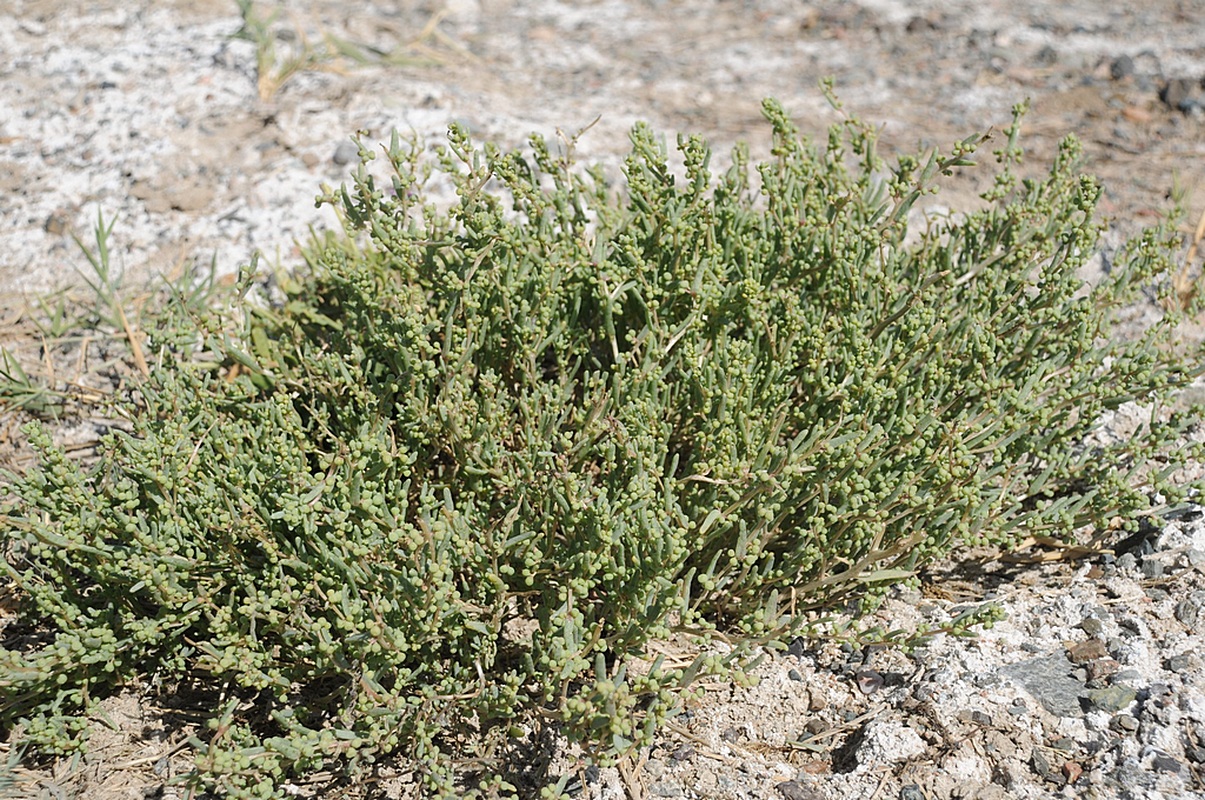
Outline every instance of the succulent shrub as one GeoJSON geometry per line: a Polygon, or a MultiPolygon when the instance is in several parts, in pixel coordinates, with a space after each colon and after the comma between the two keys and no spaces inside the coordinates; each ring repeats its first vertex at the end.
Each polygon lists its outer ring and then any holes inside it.
{"type": "MultiPolygon", "coordinates": [[[[336,767],[353,773],[396,750],[418,761],[431,794],[463,793],[451,756],[464,730],[501,742],[533,713],[560,726],[602,759],[648,742],[695,673],[724,667],[714,654],[684,668],[650,658],[647,645],[678,630],[764,641],[809,632],[807,612],[855,603],[866,609],[925,564],[965,544],[1013,550],[1022,540],[1133,526],[1191,491],[1167,479],[1197,449],[1179,445],[1197,415],[1160,409],[1203,369],[1173,345],[1174,313],[1135,339],[1115,336],[1116,312],[1167,277],[1172,231],[1156,227],[1130,242],[1101,281],[1086,287],[1078,274],[1097,246],[1097,183],[1077,173],[1078,144],[1065,140],[1046,178],[1017,180],[1019,110],[997,157],[1001,169],[982,209],[909,228],[913,204],[949,171],[969,166],[983,136],[887,166],[876,155],[873,128],[846,119],[818,146],[802,136],[779,105],[767,100],[772,156],[754,167],[741,146],[722,175],[710,173],[710,150],[698,136],[678,139],[679,170],[648,126],[636,125],[620,188],[537,137],[522,152],[475,146],[458,126],[433,159],[395,137],[384,153],[390,175],[375,176],[367,149],[352,184],[319,198],[341,210],[347,232],[315,240],[281,303],[165,314],[152,338],[152,372],[128,407],[133,432],[111,434],[95,467],[81,468],[32,426],[40,464],[6,480],[3,506],[8,573],[27,599],[26,618],[40,633],[0,649],[0,720],[43,751],[77,747],[93,700],[136,678],[207,688],[222,699],[195,744],[198,782],[237,797],[273,796],[285,778],[336,767]],[[1134,399],[1151,405],[1151,421],[1138,438],[1102,447],[1084,444],[1104,413],[1134,399]],[[459,200],[445,212],[426,199],[431,176],[454,183],[459,200]]],[[[507,784],[486,767],[481,792],[505,793],[507,784]]]]}

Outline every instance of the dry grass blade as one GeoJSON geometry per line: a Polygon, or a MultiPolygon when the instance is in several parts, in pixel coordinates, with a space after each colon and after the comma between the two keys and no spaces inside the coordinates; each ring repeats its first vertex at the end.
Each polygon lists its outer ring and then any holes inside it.
{"type": "Polygon", "coordinates": [[[295,75],[309,71],[321,71],[345,74],[347,62],[360,65],[426,66],[445,64],[449,57],[441,49],[453,51],[459,59],[474,62],[479,61],[476,56],[437,27],[447,14],[445,9],[431,15],[419,32],[398,48],[386,49],[366,43],[354,41],[326,32],[321,33],[322,45],[312,45],[301,24],[295,23],[293,27],[293,44],[284,53],[276,46],[277,35],[273,27],[280,13],[261,14],[252,0],[238,0],[244,26],[234,35],[255,45],[257,91],[261,100],[268,101],[295,75]]]}
{"type": "Polygon", "coordinates": [[[1052,538],[1040,537],[1030,537],[1019,543],[1018,551],[1031,547],[1040,546],[1050,549],[1033,554],[1023,554],[1019,552],[1003,554],[1000,559],[1006,563],[1017,564],[1034,564],[1073,560],[1096,557],[1113,551],[1106,548],[1102,549],[1089,546],[1060,542],[1052,538]]]}
{"type": "Polygon", "coordinates": [[[1194,276],[1193,266],[1196,261],[1200,245],[1205,239],[1205,210],[1203,210],[1192,236],[1182,267],[1173,278],[1173,285],[1176,301],[1182,309],[1187,309],[1195,300],[1199,292],[1199,283],[1201,275],[1194,276]]]}

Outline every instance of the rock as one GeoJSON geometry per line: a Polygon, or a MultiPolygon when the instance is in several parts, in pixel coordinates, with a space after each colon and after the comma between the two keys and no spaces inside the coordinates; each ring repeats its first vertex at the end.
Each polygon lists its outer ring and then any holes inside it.
{"type": "Polygon", "coordinates": [[[1179,773],[1181,769],[1181,765],[1177,760],[1166,754],[1162,753],[1156,753],[1151,764],[1151,768],[1157,772],[1172,773],[1179,773]]]}
{"type": "Polygon", "coordinates": [[[1076,664],[1081,664],[1108,656],[1108,652],[1103,641],[1093,638],[1070,646],[1067,651],[1070,661],[1076,664]]]}
{"type": "Polygon", "coordinates": [[[1123,714],[1115,715],[1110,721],[1110,728],[1121,733],[1131,733],[1138,730],[1139,724],[1138,720],[1130,714],[1123,714]]]}
{"type": "Polygon", "coordinates": [[[1033,770],[1035,774],[1044,779],[1049,779],[1052,774],[1052,769],[1048,759],[1042,751],[1035,748],[1032,752],[1030,762],[1033,770]]]}
{"type": "Polygon", "coordinates": [[[913,17],[905,24],[905,31],[910,34],[915,34],[935,30],[938,28],[938,24],[932,19],[928,17],[918,15],[913,17]]]}
{"type": "Polygon", "coordinates": [[[1104,688],[1088,690],[1084,696],[1090,709],[1096,711],[1113,712],[1118,711],[1130,705],[1137,697],[1137,692],[1132,688],[1115,684],[1104,688]]]}
{"type": "Polygon", "coordinates": [[[872,694],[882,687],[884,683],[884,678],[880,673],[874,670],[862,670],[855,674],[855,682],[859,691],[864,695],[868,695],[872,694]]]}
{"type": "Polygon", "coordinates": [[[1069,677],[1074,665],[1061,653],[1030,659],[1000,668],[1000,674],[1015,681],[1040,702],[1047,711],[1059,717],[1075,717],[1083,713],[1079,698],[1084,688],[1083,684],[1069,677]]]}
{"type": "Polygon", "coordinates": [[[966,724],[975,725],[983,727],[991,727],[992,723],[992,717],[984,711],[976,709],[961,709],[956,716],[959,721],[966,724]]]}
{"type": "Polygon", "coordinates": [[[691,758],[696,752],[694,747],[687,743],[683,743],[676,748],[670,756],[671,759],[677,762],[685,761],[691,758]]]}
{"type": "Polygon", "coordinates": [[[886,764],[896,763],[920,756],[926,752],[927,746],[915,729],[899,723],[884,721],[875,721],[867,724],[862,742],[857,751],[857,763],[862,766],[874,769],[886,764]]]}
{"type": "Polygon", "coordinates": [[[748,733],[743,727],[731,726],[726,729],[722,732],[720,737],[722,741],[734,743],[748,738],[748,733]]]}
{"type": "Polygon", "coordinates": [[[336,165],[343,166],[355,162],[358,158],[359,148],[353,141],[342,141],[336,148],[332,156],[332,160],[336,165]]]}
{"type": "Polygon", "coordinates": [[[1176,619],[1190,628],[1195,628],[1200,617],[1202,608],[1205,607],[1205,595],[1201,592],[1195,592],[1177,603],[1173,613],[1176,619]]]}
{"type": "Polygon", "coordinates": [[[1133,74],[1134,70],[1134,62],[1132,57],[1124,54],[1113,59],[1110,65],[1110,77],[1116,81],[1122,80],[1133,74]]]}
{"type": "Polygon", "coordinates": [[[1087,677],[1088,681],[1102,681],[1114,675],[1120,669],[1120,664],[1115,660],[1106,656],[1105,658],[1099,658],[1089,662],[1086,666],[1087,677]]]}
{"type": "Polygon", "coordinates": [[[776,784],[774,789],[786,800],[822,800],[822,796],[813,789],[803,784],[796,780],[791,780],[776,784]]]}
{"type": "Polygon", "coordinates": [[[1110,677],[1110,682],[1114,684],[1118,684],[1141,683],[1142,679],[1142,675],[1138,671],[1131,669],[1127,669],[1118,672],[1110,677]]]}
{"type": "Polygon", "coordinates": [[[1200,79],[1180,78],[1174,78],[1167,81],[1159,91],[1159,98],[1167,107],[1185,114],[1194,113],[1205,107],[1205,90],[1200,79]]]}
{"type": "Polygon", "coordinates": [[[1059,55],[1057,50],[1053,47],[1049,45],[1044,45],[1034,56],[1034,63],[1039,66],[1048,67],[1055,65],[1059,62],[1059,55]]]}
{"type": "Polygon", "coordinates": [[[43,225],[43,230],[53,236],[62,236],[68,229],[71,223],[65,213],[59,212],[54,212],[47,217],[43,225]]]}

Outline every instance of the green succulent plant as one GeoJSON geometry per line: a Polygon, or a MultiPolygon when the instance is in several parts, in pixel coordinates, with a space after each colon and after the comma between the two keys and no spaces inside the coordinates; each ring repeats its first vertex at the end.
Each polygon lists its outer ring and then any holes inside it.
{"type": "MultiPolygon", "coordinates": [[[[284,778],[335,767],[354,775],[392,752],[414,758],[432,795],[468,793],[453,756],[465,729],[496,745],[533,717],[558,726],[602,761],[649,743],[697,674],[736,669],[752,646],[674,666],[650,656],[650,644],[675,632],[756,644],[820,632],[811,611],[873,604],[927,563],[967,544],[1014,550],[1023,540],[1134,525],[1192,492],[1167,477],[1200,449],[1181,445],[1200,417],[1163,406],[1202,371],[1200,359],[1172,348],[1175,313],[1136,339],[1115,336],[1115,315],[1144,288],[1168,278],[1173,235],[1168,226],[1141,233],[1096,286],[1078,276],[1098,245],[1097,183],[1077,173],[1078,144],[1067,139],[1045,179],[1016,179],[1020,109],[997,156],[1002,169],[983,209],[915,226],[914,204],[951,170],[972,166],[980,135],[888,167],[876,155],[874,129],[846,119],[818,147],[802,136],[778,103],[765,102],[773,153],[756,167],[741,146],[718,177],[700,137],[678,139],[679,172],[651,128],[636,125],[620,188],[536,136],[522,152],[475,146],[457,125],[433,162],[395,136],[383,153],[389,175],[376,175],[368,148],[351,184],[320,197],[340,210],[347,231],[316,240],[276,306],[242,299],[229,312],[172,306],[147,332],[150,374],[128,409],[134,430],[109,436],[98,464],[82,470],[32,426],[40,464],[4,484],[6,567],[42,635],[0,651],[0,722],[44,752],[79,746],[89,705],[124,682],[186,678],[223,699],[195,744],[198,782],[234,797],[274,797],[284,778]],[[1084,444],[1104,413],[1136,399],[1153,408],[1141,437],[1095,449],[1084,444]],[[432,178],[454,183],[459,201],[445,212],[426,200],[432,178]]],[[[480,793],[519,791],[487,762],[480,793]]],[[[993,609],[963,619],[991,623],[993,609]]]]}

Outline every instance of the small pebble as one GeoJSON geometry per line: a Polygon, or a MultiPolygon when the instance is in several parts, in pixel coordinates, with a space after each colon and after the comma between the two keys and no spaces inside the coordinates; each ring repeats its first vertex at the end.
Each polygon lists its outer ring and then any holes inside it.
{"type": "Polygon", "coordinates": [[[1191,662],[1190,657],[1186,654],[1178,654],[1167,659],[1165,663],[1166,669],[1173,672],[1179,673],[1189,669],[1191,662]]]}
{"type": "Polygon", "coordinates": [[[875,670],[861,670],[855,676],[856,685],[861,693],[865,695],[871,695],[883,686],[884,680],[883,676],[875,670]]]}
{"type": "Polygon", "coordinates": [[[1181,769],[1181,764],[1175,759],[1168,755],[1161,753],[1157,753],[1152,761],[1152,769],[1159,772],[1172,773],[1179,773],[1181,769]]]}
{"type": "Polygon", "coordinates": [[[1176,606],[1173,613],[1176,619],[1185,625],[1191,628],[1195,627],[1200,617],[1203,604],[1201,592],[1194,592],[1193,594],[1179,602],[1176,606]]]}
{"type": "Polygon", "coordinates": [[[332,161],[337,165],[343,166],[352,163],[358,159],[359,148],[354,142],[348,141],[344,141],[337,146],[332,157],[332,161]]]}
{"type": "Polygon", "coordinates": [[[1165,704],[1169,703],[1173,695],[1171,688],[1167,683],[1151,683],[1147,691],[1147,695],[1152,699],[1161,702],[1165,704]]]}
{"type": "Polygon", "coordinates": [[[899,800],[927,800],[926,796],[917,784],[913,783],[901,787],[899,794],[899,800]]]}
{"type": "Polygon", "coordinates": [[[1044,779],[1050,779],[1053,775],[1051,766],[1045,755],[1039,749],[1034,749],[1031,756],[1031,765],[1035,774],[1044,779]]]}
{"type": "MultiPolygon", "coordinates": [[[[1081,664],[1108,656],[1108,651],[1103,641],[1097,638],[1093,638],[1085,641],[1076,643],[1068,648],[1068,659],[1076,664],[1081,664]]],[[[1096,620],[1098,627],[1100,622],[1096,620]]]]}
{"type": "Polygon", "coordinates": [[[1162,561],[1151,559],[1143,559],[1140,570],[1144,578],[1149,579],[1156,579],[1164,575],[1164,565],[1162,561]]]}
{"type": "Polygon", "coordinates": [[[1186,113],[1190,111],[1194,101],[1193,94],[1196,89],[1195,82],[1188,78],[1175,78],[1166,82],[1159,92],[1159,98],[1169,108],[1186,113]]]}
{"type": "Polygon", "coordinates": [[[1145,635],[1143,624],[1138,618],[1130,616],[1126,616],[1118,619],[1118,623],[1121,628],[1134,634],[1145,635]]]}
{"type": "Polygon", "coordinates": [[[793,681],[799,682],[803,682],[803,676],[795,669],[793,668],[788,670],[788,678],[793,681]]]}
{"type": "Polygon", "coordinates": [[[1134,73],[1134,60],[1128,55],[1121,55],[1113,60],[1110,66],[1110,75],[1113,80],[1121,80],[1128,77],[1134,73]]]}
{"type": "Polygon", "coordinates": [[[1096,711],[1120,711],[1134,701],[1138,693],[1132,688],[1115,684],[1108,687],[1097,689],[1090,689],[1085,692],[1084,696],[1090,708],[1096,711]]]}
{"type": "Polygon", "coordinates": [[[1110,720],[1110,727],[1114,730],[1125,733],[1131,733],[1137,730],[1139,726],[1138,720],[1130,714],[1118,714],[1110,720]]]}
{"type": "Polygon", "coordinates": [[[813,736],[828,730],[830,726],[825,722],[818,718],[813,718],[806,723],[805,730],[809,734],[813,736]]]}
{"type": "Polygon", "coordinates": [[[1058,63],[1059,59],[1058,51],[1053,47],[1049,45],[1044,45],[1033,57],[1033,63],[1039,66],[1048,67],[1058,63]]]}
{"type": "Polygon", "coordinates": [[[1106,657],[1093,660],[1086,665],[1087,676],[1088,680],[1095,681],[1100,681],[1108,678],[1118,672],[1120,665],[1117,661],[1111,658],[1106,657]]]}
{"type": "Polygon", "coordinates": [[[720,738],[726,742],[736,742],[743,737],[743,731],[737,727],[732,726],[722,732],[720,738]]]}
{"type": "Polygon", "coordinates": [[[1103,630],[1103,625],[1101,621],[1094,617],[1085,617],[1080,624],[1081,629],[1090,636],[1095,637],[1099,636],[1103,630]]]}
{"type": "Polygon", "coordinates": [[[69,222],[65,216],[56,212],[48,216],[44,223],[43,228],[46,232],[54,236],[59,236],[65,233],[69,226],[69,222]]]}
{"type": "Polygon", "coordinates": [[[784,800],[816,800],[819,796],[814,790],[795,780],[792,780],[779,783],[775,785],[775,789],[784,800]]]}

